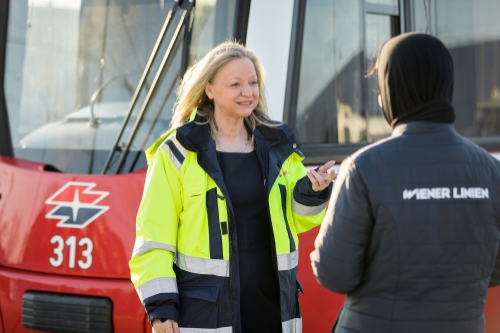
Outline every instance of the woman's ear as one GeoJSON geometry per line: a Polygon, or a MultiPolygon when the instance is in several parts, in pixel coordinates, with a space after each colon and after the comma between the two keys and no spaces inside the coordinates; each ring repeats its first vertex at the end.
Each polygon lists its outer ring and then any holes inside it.
{"type": "Polygon", "coordinates": [[[205,92],[209,99],[211,100],[213,99],[212,86],[210,83],[207,83],[205,87],[205,92]]]}

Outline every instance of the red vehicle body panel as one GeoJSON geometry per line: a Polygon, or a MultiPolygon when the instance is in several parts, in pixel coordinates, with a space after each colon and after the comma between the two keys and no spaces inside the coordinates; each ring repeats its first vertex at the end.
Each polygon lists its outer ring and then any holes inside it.
{"type": "MultiPolygon", "coordinates": [[[[4,333],[5,332],[3,323],[2,318],[1,307],[0,310],[0,333],[4,333]]],[[[1,305],[1,301],[0,303],[1,305]]]]}
{"type": "Polygon", "coordinates": [[[2,315],[5,319],[4,326],[5,332],[33,332],[33,330],[24,328],[21,321],[22,299],[24,292],[31,290],[37,290],[59,293],[83,295],[102,296],[110,298],[113,304],[113,327],[115,332],[143,332],[146,327],[147,318],[131,282],[124,280],[85,278],[42,274],[6,268],[0,268],[0,300],[2,315]]]}
{"type": "MultiPolygon", "coordinates": [[[[23,327],[21,316],[23,294],[28,291],[40,291],[69,294],[108,297],[113,302],[113,327],[116,332],[150,332],[151,328],[141,304],[130,280],[128,264],[135,240],[135,217],[142,193],[146,170],[124,175],[76,175],[44,171],[46,165],[0,156],[0,333],[34,332],[23,327]],[[65,228],[56,226],[62,219],[45,217],[58,205],[52,202],[59,200],[71,201],[75,191],[55,196],[57,200],[47,201],[69,182],[78,182],[79,201],[85,201],[87,196],[97,198],[88,200],[97,206],[109,208],[83,228],[65,228]],[[58,244],[49,242],[54,235],[59,235],[65,242],[73,235],[77,241],[85,237],[93,240],[92,265],[83,270],[75,262],[87,260],[83,254],[84,246],[74,245],[73,269],[69,267],[70,247],[64,244],[62,265],[55,267],[48,260],[56,257],[54,250],[58,244]],[[92,188],[85,192],[87,186],[81,183],[92,184],[92,188]],[[106,196],[98,195],[109,191],[106,196]]],[[[313,249],[318,227],[300,235],[299,277],[304,287],[304,295],[300,295],[304,333],[329,332],[345,297],[333,294],[317,284],[312,272],[309,256],[313,249]]],[[[489,291],[485,312],[487,317],[487,333],[500,332],[500,316],[496,315],[500,307],[500,287],[489,291]]]]}
{"type": "MultiPolygon", "coordinates": [[[[49,274],[69,276],[128,279],[130,275],[128,265],[135,238],[135,217],[142,194],[144,179],[144,172],[121,175],[102,176],[98,175],[77,175],[43,171],[44,165],[0,156],[0,231],[0,266],[49,274]],[[103,214],[83,228],[62,228],[57,226],[60,219],[49,219],[45,217],[58,205],[46,204],[47,200],[69,182],[96,184],[91,190],[110,193],[98,202],[99,206],[110,207],[103,214]],[[58,244],[51,244],[51,240],[54,235],[60,235],[65,241],[71,236],[76,236],[76,242],[86,237],[93,242],[92,263],[88,269],[81,269],[76,263],[74,268],[69,267],[69,248],[64,244],[62,265],[55,267],[49,262],[49,258],[56,258],[54,251],[58,244]]],[[[75,246],[75,262],[88,260],[81,254],[87,246],[75,246]]],[[[79,200],[85,200],[85,196],[81,190],[79,200]]]]}
{"type": "Polygon", "coordinates": [[[311,265],[310,254],[314,249],[314,242],[319,231],[319,226],[309,231],[299,235],[299,263],[298,276],[304,288],[304,295],[299,295],[303,318],[303,329],[304,333],[324,332],[330,332],[331,328],[344,301],[345,296],[334,294],[325,288],[321,287],[317,282],[313,274],[311,265]]]}
{"type": "MultiPolygon", "coordinates": [[[[102,296],[110,298],[113,304],[113,327],[116,332],[138,332],[151,331],[146,315],[132,284],[128,265],[135,239],[135,217],[142,194],[145,171],[117,176],[77,175],[44,171],[45,165],[0,156],[0,310],[5,332],[34,332],[23,328],[21,319],[22,296],[28,290],[94,296],[102,296]],[[57,226],[61,219],[50,219],[45,216],[57,206],[45,202],[68,182],[95,184],[91,191],[110,192],[105,197],[93,195],[98,199],[97,205],[110,208],[83,228],[62,228],[57,226]],[[75,236],[73,269],[69,266],[70,247],[63,243],[62,255],[63,259],[59,266],[55,267],[49,262],[49,258],[56,258],[54,251],[58,244],[49,242],[55,234],[67,241],[70,236],[75,236]],[[92,256],[92,264],[86,270],[79,267],[78,261],[88,261],[82,252],[87,248],[77,243],[83,238],[91,239],[93,245],[92,256]]],[[[86,194],[79,188],[80,200],[84,201],[93,194],[86,194]]]]}

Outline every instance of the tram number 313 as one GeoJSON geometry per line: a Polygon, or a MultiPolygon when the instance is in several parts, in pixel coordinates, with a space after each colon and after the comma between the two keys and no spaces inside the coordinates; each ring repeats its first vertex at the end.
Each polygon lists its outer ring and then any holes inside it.
{"type": "Polygon", "coordinates": [[[59,235],[55,235],[51,238],[50,243],[56,245],[53,249],[54,257],[50,257],[49,260],[50,264],[54,267],[58,267],[62,265],[64,261],[64,250],[65,244],[69,249],[69,262],[68,264],[69,268],[75,268],[75,261],[81,269],[88,269],[92,264],[92,259],[93,243],[91,239],[86,237],[81,238],[78,242],[76,236],[70,236],[65,240],[59,235]],[[81,254],[82,259],[76,260],[77,245],[78,243],[78,250],[81,254]]]}

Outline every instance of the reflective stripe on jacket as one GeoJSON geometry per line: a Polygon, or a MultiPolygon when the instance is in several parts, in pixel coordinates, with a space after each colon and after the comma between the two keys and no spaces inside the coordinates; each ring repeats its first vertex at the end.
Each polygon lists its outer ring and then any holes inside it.
{"type": "MultiPolygon", "coordinates": [[[[239,289],[238,250],[233,211],[216,157],[215,142],[210,137],[207,125],[199,125],[203,120],[197,116],[194,120],[160,138],[147,153],[149,165],[143,196],[137,218],[136,242],[130,264],[132,280],[151,321],[157,318],[169,318],[178,322],[182,332],[241,332],[239,301],[239,289]]],[[[260,125],[254,132],[255,147],[263,172],[268,198],[268,210],[272,226],[275,249],[275,267],[280,287],[281,316],[283,332],[300,332],[302,325],[297,295],[298,233],[306,231],[321,223],[332,186],[319,193],[313,193],[302,162],[303,157],[297,149],[299,144],[292,132],[286,125],[271,127],[260,125]]]]}

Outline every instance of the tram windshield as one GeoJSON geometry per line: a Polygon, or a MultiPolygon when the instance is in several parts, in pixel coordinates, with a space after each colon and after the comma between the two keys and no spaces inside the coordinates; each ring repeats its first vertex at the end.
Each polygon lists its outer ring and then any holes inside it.
{"type": "MultiPolygon", "coordinates": [[[[124,123],[131,101],[169,11],[174,7],[174,0],[12,0],[10,4],[6,60],[5,93],[15,157],[46,163],[61,171],[71,173],[100,173],[122,128],[125,139],[131,132],[133,126],[182,15],[174,15],[149,74],[146,78],[135,108],[130,113],[130,121],[124,123]]],[[[182,29],[156,93],[135,134],[123,171],[127,172],[145,166],[143,151],[168,128],[182,64],[191,63],[213,46],[231,37],[233,33],[236,0],[198,0],[186,19],[194,32],[188,48],[183,47],[187,39],[186,30],[182,29]]]]}

